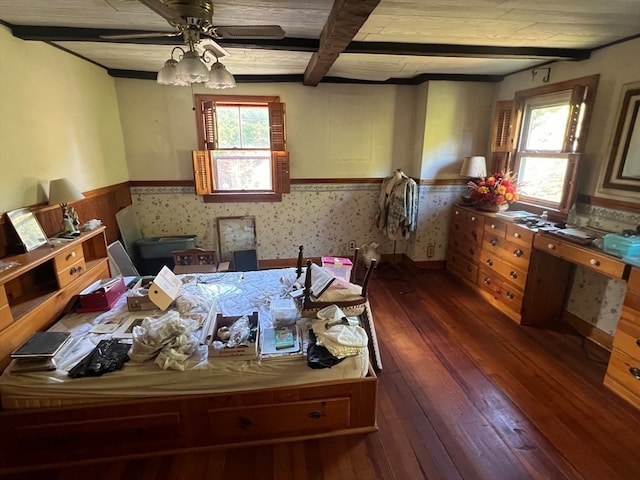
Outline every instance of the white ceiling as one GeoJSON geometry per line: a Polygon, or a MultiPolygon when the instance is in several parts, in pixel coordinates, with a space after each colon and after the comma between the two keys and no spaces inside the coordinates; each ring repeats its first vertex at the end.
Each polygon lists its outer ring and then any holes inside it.
{"type": "MultiPolygon", "coordinates": [[[[557,59],[556,52],[538,49],[567,49],[581,53],[624,39],[640,35],[640,0],[425,0],[382,0],[354,36],[346,52],[340,54],[327,73],[328,77],[377,81],[418,79],[422,76],[455,75],[486,75],[488,80],[557,59]],[[439,45],[459,46],[442,53],[437,51],[439,45]],[[480,52],[468,48],[474,46],[487,47],[480,52]],[[508,47],[498,53],[488,47],[508,47]],[[419,54],[408,54],[407,49],[417,50],[419,54]],[[524,53],[514,47],[528,47],[524,53]]],[[[113,43],[86,39],[100,40],[96,33],[75,30],[81,28],[155,31],[170,32],[175,31],[164,19],[136,0],[0,0],[0,20],[10,26],[24,27],[13,33],[22,38],[38,38],[48,41],[115,72],[124,71],[156,73],[169,57],[174,44],[113,43]],[[54,35],[40,27],[67,27],[54,35]],[[62,37],[74,41],[56,41],[62,37]]],[[[214,0],[213,24],[218,25],[278,24],[286,31],[287,49],[276,49],[273,44],[259,48],[219,42],[231,55],[222,61],[233,75],[303,75],[313,54],[318,48],[318,40],[334,5],[333,0],[214,0]],[[311,50],[299,48],[303,41],[311,41],[311,50]]]]}

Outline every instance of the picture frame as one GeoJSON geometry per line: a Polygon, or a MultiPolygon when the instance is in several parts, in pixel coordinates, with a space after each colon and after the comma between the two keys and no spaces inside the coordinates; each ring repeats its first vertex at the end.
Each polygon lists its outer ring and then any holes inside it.
{"type": "Polygon", "coordinates": [[[233,262],[233,251],[250,250],[255,250],[257,245],[255,220],[255,216],[241,216],[237,217],[218,217],[217,222],[220,262],[233,262]]]}
{"type": "Polygon", "coordinates": [[[35,216],[31,210],[27,208],[22,208],[7,212],[7,216],[17,234],[25,252],[31,251],[41,246],[48,244],[49,240],[35,216]]]}

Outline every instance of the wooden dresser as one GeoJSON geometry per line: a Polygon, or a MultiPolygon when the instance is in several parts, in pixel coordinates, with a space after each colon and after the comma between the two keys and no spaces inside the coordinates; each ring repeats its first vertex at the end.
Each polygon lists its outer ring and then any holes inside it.
{"type": "Polygon", "coordinates": [[[524,226],[500,219],[496,214],[479,211],[472,207],[454,206],[452,210],[447,258],[447,267],[450,271],[478,288],[483,297],[500,309],[517,323],[521,323],[522,306],[533,242],[534,232],[524,226]]]}
{"type": "Polygon", "coordinates": [[[627,284],[627,290],[621,314],[614,337],[613,348],[604,380],[604,384],[616,393],[638,408],[640,408],[640,268],[632,267],[627,284]]]}
{"type": "Polygon", "coordinates": [[[27,253],[3,258],[3,262],[15,262],[19,264],[0,273],[0,372],[8,365],[11,353],[34,332],[46,329],[63,313],[69,300],[98,279],[109,278],[110,274],[108,261],[105,226],[90,232],[84,232],[75,240],[53,247],[44,246],[27,253]]]}

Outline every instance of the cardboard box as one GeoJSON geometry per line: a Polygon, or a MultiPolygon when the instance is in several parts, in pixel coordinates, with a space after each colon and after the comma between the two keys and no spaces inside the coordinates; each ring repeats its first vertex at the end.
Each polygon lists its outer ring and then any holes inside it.
{"type": "Polygon", "coordinates": [[[140,278],[127,294],[127,306],[129,311],[136,312],[146,310],[151,310],[159,308],[150,300],[148,293],[143,295],[139,294],[140,289],[148,289],[153,281],[155,277],[151,276],[147,276],[140,278]]]}
{"type": "Polygon", "coordinates": [[[126,290],[126,287],[122,276],[114,279],[105,279],[97,281],[82,291],[79,295],[80,306],[77,310],[77,313],[103,311],[107,311],[111,309],[126,290]]]}
{"type": "Polygon", "coordinates": [[[212,345],[213,341],[221,341],[217,333],[219,328],[225,326],[230,327],[234,322],[243,316],[224,316],[221,314],[217,314],[211,330],[211,337],[208,343],[209,357],[229,358],[234,360],[245,359],[252,359],[257,358],[258,354],[259,323],[258,312],[254,312],[248,316],[250,325],[252,330],[255,330],[255,340],[247,346],[240,346],[233,348],[214,349],[212,345]]]}
{"type": "Polygon", "coordinates": [[[136,311],[154,309],[166,310],[177,296],[182,284],[181,280],[165,265],[156,277],[146,277],[139,281],[140,286],[134,286],[133,294],[136,288],[142,287],[150,278],[154,278],[148,285],[148,295],[141,296],[131,295],[127,295],[127,304],[129,311],[136,311]]]}

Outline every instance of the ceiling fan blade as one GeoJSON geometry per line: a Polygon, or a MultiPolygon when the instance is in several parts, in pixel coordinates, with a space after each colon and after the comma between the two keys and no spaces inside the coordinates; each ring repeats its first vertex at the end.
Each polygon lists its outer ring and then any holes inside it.
{"type": "Polygon", "coordinates": [[[159,0],[137,0],[143,4],[156,13],[164,18],[168,21],[173,24],[180,25],[186,25],[186,21],[179,13],[172,9],[168,7],[163,3],[159,0]]]}
{"type": "Polygon", "coordinates": [[[219,26],[213,28],[214,32],[216,38],[227,39],[283,39],[285,34],[284,30],[279,25],[255,25],[251,26],[219,26]]]}
{"type": "Polygon", "coordinates": [[[178,31],[176,32],[145,32],[126,34],[100,35],[100,38],[111,40],[117,40],[136,39],[146,38],[169,37],[179,36],[183,32],[178,31]]]}

